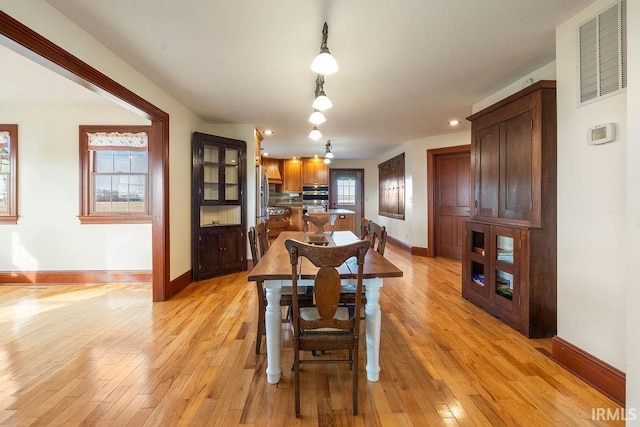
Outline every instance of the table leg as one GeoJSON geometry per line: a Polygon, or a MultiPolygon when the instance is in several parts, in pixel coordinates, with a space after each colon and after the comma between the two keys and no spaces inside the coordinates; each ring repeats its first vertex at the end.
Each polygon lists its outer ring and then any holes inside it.
{"type": "Polygon", "coordinates": [[[374,382],[378,381],[380,369],[379,360],[381,321],[381,312],[379,302],[380,290],[383,284],[383,278],[373,278],[364,280],[365,290],[367,301],[365,308],[366,343],[367,351],[367,363],[366,368],[368,380],[374,382]]]}
{"type": "Polygon", "coordinates": [[[267,355],[267,367],[266,371],[268,384],[276,384],[279,382],[281,373],[280,362],[281,319],[282,318],[280,302],[281,292],[281,286],[280,281],[270,281],[268,280],[264,282],[266,293],[267,304],[265,315],[265,324],[267,355]]]}

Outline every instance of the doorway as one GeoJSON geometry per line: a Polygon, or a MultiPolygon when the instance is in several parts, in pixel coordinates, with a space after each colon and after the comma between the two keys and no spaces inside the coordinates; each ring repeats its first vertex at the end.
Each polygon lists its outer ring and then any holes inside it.
{"type": "Polygon", "coordinates": [[[470,145],[430,150],[427,151],[428,178],[427,179],[429,204],[428,209],[428,256],[432,257],[441,256],[460,260],[462,256],[462,245],[465,223],[469,216],[471,195],[470,188],[470,145]]]}
{"type": "Polygon", "coordinates": [[[345,209],[355,212],[354,219],[354,224],[355,230],[351,230],[358,235],[360,234],[361,224],[361,220],[364,214],[364,169],[330,169],[330,197],[329,204],[331,209],[345,209]]]}

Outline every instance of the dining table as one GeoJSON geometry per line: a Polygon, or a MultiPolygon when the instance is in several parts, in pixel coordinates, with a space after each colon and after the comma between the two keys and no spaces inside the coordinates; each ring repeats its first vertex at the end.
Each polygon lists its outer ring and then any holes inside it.
{"type": "MultiPolygon", "coordinates": [[[[280,361],[282,311],[280,305],[281,287],[292,285],[292,271],[289,254],[284,243],[288,239],[295,239],[306,243],[324,240],[323,244],[329,246],[341,246],[358,241],[359,237],[350,231],[338,231],[322,233],[316,233],[297,231],[284,231],[273,241],[265,254],[248,274],[248,280],[262,283],[265,289],[267,302],[265,316],[265,322],[267,362],[266,374],[268,383],[275,384],[279,382],[281,374],[280,361]]],[[[402,277],[403,272],[387,259],[370,247],[365,256],[363,275],[363,285],[366,298],[365,310],[365,326],[367,361],[366,365],[367,379],[373,382],[378,381],[380,370],[379,359],[381,320],[381,312],[379,300],[384,278],[402,277]]],[[[313,286],[314,278],[318,270],[308,259],[302,259],[298,268],[298,286],[313,286]]],[[[357,275],[357,264],[354,256],[337,268],[344,286],[355,286],[357,275]]]]}

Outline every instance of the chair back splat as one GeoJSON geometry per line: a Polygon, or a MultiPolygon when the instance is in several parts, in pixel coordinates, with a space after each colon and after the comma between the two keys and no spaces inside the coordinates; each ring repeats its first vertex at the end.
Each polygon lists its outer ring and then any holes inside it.
{"type": "Polygon", "coordinates": [[[317,232],[319,233],[324,231],[325,224],[330,223],[330,231],[333,232],[334,230],[334,225],[337,218],[337,214],[332,214],[328,215],[317,216],[307,215],[303,215],[303,232],[317,232]]]}
{"type": "Polygon", "coordinates": [[[350,363],[352,373],[352,385],[353,415],[358,413],[358,350],[361,301],[365,255],[370,246],[370,242],[365,240],[342,246],[318,246],[308,244],[288,238],[284,243],[290,255],[292,286],[292,319],[294,359],[295,405],[296,417],[300,417],[300,363],[350,363]],[[300,305],[297,289],[298,285],[298,264],[304,257],[319,269],[315,277],[313,290],[315,298],[315,306],[305,307],[300,305]],[[337,268],[353,257],[356,257],[357,273],[356,278],[355,306],[352,311],[340,303],[341,287],[341,278],[337,268]],[[299,356],[302,351],[327,351],[330,350],[349,350],[349,359],[304,359],[299,356]]]}

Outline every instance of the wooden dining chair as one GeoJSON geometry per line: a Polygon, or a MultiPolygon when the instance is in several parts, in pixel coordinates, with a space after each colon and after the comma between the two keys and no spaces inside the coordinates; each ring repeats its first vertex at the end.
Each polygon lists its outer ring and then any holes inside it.
{"type": "Polygon", "coordinates": [[[349,363],[352,373],[352,387],[353,415],[358,414],[358,351],[360,324],[360,297],[362,293],[364,261],[370,243],[366,240],[342,246],[315,246],[291,239],[286,239],[285,244],[290,256],[293,292],[292,311],[292,324],[294,357],[295,409],[296,417],[300,417],[300,365],[307,363],[349,363]],[[341,287],[341,279],[337,268],[351,257],[356,257],[358,269],[356,279],[356,302],[354,311],[350,312],[348,308],[340,305],[341,287]],[[301,307],[297,292],[298,282],[298,264],[301,257],[306,258],[319,269],[315,277],[313,290],[315,305],[310,307],[301,307]],[[325,351],[328,350],[349,350],[349,359],[320,359],[300,358],[302,351],[325,351]]]}
{"type": "Polygon", "coordinates": [[[368,238],[368,225],[371,221],[365,217],[362,217],[361,221],[360,234],[360,239],[363,240],[368,238]]]}
{"type": "Polygon", "coordinates": [[[367,226],[368,239],[370,239],[371,247],[375,249],[379,254],[384,255],[386,245],[387,235],[386,227],[378,224],[372,221],[370,221],[367,226]]]}
{"type": "MultiPolygon", "coordinates": [[[[261,222],[254,226],[250,226],[248,234],[249,241],[254,267],[269,249],[267,230],[265,222],[261,222]]],[[[265,314],[267,302],[263,281],[257,281],[256,286],[258,297],[257,333],[255,351],[258,355],[261,349],[262,337],[266,335],[265,318],[265,314]]],[[[292,286],[282,286],[281,293],[280,305],[286,308],[286,313],[291,313],[292,297],[292,286]]],[[[300,295],[301,304],[308,306],[313,304],[311,294],[311,290],[306,287],[302,286],[297,289],[303,295],[300,295]]],[[[284,323],[290,315],[285,314],[284,323]]]]}
{"type": "Polygon", "coordinates": [[[325,231],[325,225],[330,222],[330,230],[333,234],[334,229],[334,225],[338,215],[332,214],[329,215],[313,216],[307,215],[303,215],[303,232],[316,232],[320,233],[325,231]]]}

